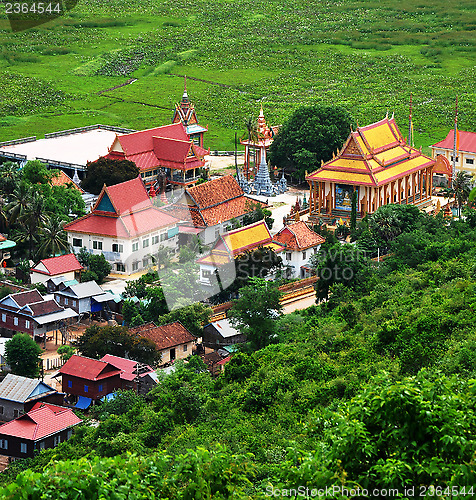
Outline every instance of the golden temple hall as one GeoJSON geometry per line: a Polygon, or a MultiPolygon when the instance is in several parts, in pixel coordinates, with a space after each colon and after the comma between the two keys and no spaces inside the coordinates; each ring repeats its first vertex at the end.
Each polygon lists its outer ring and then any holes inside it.
{"type": "Polygon", "coordinates": [[[399,130],[394,118],[386,116],[382,121],[362,127],[358,127],[356,131],[352,131],[341,150],[332,160],[322,164],[321,168],[306,177],[310,187],[310,220],[323,219],[350,218],[353,192],[357,190],[357,218],[364,217],[366,213],[372,213],[382,205],[391,204],[412,204],[422,208],[431,203],[432,177],[435,160],[422,154],[420,150],[408,145],[399,130]]]}

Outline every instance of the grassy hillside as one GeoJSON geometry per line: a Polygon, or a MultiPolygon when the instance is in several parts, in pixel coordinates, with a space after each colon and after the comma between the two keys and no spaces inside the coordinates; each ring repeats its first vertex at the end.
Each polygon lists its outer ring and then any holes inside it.
{"type": "Polygon", "coordinates": [[[407,126],[409,96],[413,93],[416,143],[426,146],[446,135],[453,122],[455,94],[460,96],[460,128],[476,130],[476,66],[476,8],[471,0],[455,2],[422,0],[418,3],[381,1],[304,2],[297,7],[291,0],[263,2],[253,0],[225,1],[155,1],[82,0],[74,9],[61,18],[29,31],[12,34],[6,19],[0,19],[0,141],[95,123],[104,123],[138,129],[169,123],[173,105],[181,97],[184,73],[190,77],[188,88],[203,123],[209,125],[208,144],[213,149],[231,148],[235,130],[244,132],[243,120],[251,113],[256,116],[262,101],[270,123],[281,123],[298,105],[322,103],[340,104],[348,108],[361,125],[376,121],[388,111],[394,112],[404,134],[407,126]],[[99,93],[126,82],[130,78],[138,78],[133,84],[99,93]]]}

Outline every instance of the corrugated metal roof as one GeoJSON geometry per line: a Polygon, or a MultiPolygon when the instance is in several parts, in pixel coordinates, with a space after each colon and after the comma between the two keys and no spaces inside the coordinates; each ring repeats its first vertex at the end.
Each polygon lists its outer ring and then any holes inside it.
{"type": "Polygon", "coordinates": [[[21,402],[25,402],[32,397],[51,392],[57,392],[53,388],[38,379],[31,379],[29,378],[11,374],[7,374],[4,380],[0,383],[0,398],[12,401],[21,402]]]}

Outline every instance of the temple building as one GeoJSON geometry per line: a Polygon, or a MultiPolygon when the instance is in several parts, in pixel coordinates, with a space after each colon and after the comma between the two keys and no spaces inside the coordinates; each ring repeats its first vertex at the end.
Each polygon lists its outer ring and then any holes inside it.
{"type": "Polygon", "coordinates": [[[197,116],[194,105],[190,102],[186,87],[186,76],[185,78],[184,91],[181,102],[176,104],[172,121],[172,123],[181,123],[185,128],[187,134],[194,144],[203,148],[203,135],[209,128],[199,125],[197,116]]]}
{"type": "Polygon", "coordinates": [[[421,148],[417,149],[408,145],[399,130],[394,118],[386,117],[381,121],[362,127],[358,127],[356,131],[352,131],[340,152],[314,172],[306,177],[310,187],[310,221],[320,219],[326,222],[336,218],[350,218],[353,192],[357,190],[357,217],[360,218],[386,204],[412,204],[422,208],[431,203],[432,177],[435,161],[421,153],[421,148]]]}

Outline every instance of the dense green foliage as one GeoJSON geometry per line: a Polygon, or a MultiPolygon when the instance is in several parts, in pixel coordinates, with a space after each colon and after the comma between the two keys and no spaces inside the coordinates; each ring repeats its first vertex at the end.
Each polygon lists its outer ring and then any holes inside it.
{"type": "Polygon", "coordinates": [[[13,374],[32,378],[37,377],[40,371],[40,355],[43,351],[36,342],[26,333],[18,333],[13,336],[13,338],[5,343],[5,358],[6,362],[10,367],[13,374]]]}
{"type": "Polygon", "coordinates": [[[136,178],[140,172],[139,168],[132,162],[128,160],[115,160],[102,157],[93,162],[88,162],[86,166],[85,178],[81,181],[81,187],[86,191],[98,195],[101,191],[104,185],[110,186],[136,178]]]}

